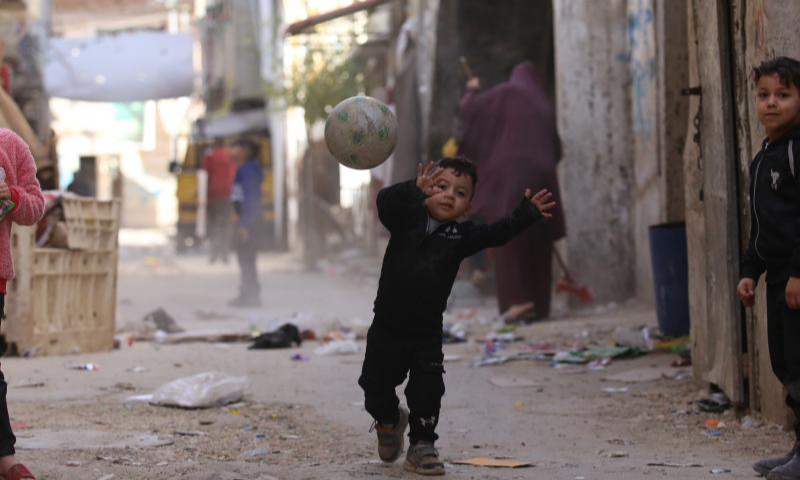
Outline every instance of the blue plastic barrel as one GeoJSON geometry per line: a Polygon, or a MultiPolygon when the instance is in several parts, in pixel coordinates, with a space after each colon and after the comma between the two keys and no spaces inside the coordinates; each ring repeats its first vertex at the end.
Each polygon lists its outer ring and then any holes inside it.
{"type": "Polygon", "coordinates": [[[649,235],[657,314],[659,327],[664,335],[670,337],[679,337],[688,335],[690,322],[689,313],[688,276],[688,258],[685,222],[678,222],[650,226],[649,235]]]}

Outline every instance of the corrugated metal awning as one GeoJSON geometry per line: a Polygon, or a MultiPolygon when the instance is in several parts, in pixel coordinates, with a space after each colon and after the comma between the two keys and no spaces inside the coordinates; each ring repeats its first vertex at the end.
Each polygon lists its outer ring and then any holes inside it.
{"type": "Polygon", "coordinates": [[[193,55],[193,39],[190,33],[173,34],[149,31],[137,31],[83,38],[52,38],[48,43],[48,52],[44,78],[48,95],[76,100],[110,102],[128,102],[180,97],[191,95],[194,86],[193,55]]]}
{"type": "Polygon", "coordinates": [[[238,112],[232,112],[224,116],[207,118],[196,121],[194,128],[194,134],[199,137],[206,138],[214,138],[234,136],[254,132],[269,132],[269,117],[265,109],[257,109],[253,110],[238,112]]]}

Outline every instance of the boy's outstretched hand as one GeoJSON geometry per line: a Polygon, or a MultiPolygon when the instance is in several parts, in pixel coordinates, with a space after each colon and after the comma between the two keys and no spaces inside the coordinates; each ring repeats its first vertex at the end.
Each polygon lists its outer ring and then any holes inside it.
{"type": "Polygon", "coordinates": [[[426,196],[432,196],[434,193],[434,188],[438,179],[442,175],[443,171],[442,169],[437,167],[433,161],[431,161],[424,165],[420,164],[418,165],[416,182],[417,187],[424,192],[426,196]]]}
{"type": "Polygon", "coordinates": [[[556,206],[556,202],[552,200],[553,196],[547,189],[543,189],[534,195],[530,189],[526,189],[525,193],[525,197],[531,201],[542,214],[544,218],[551,218],[554,216],[549,212],[556,206]]]}

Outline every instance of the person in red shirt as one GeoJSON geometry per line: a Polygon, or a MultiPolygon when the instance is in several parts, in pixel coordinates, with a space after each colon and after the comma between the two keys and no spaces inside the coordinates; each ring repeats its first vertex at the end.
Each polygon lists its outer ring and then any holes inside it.
{"type": "Polygon", "coordinates": [[[230,157],[229,152],[222,139],[216,139],[213,147],[204,156],[202,167],[207,173],[208,177],[207,203],[208,235],[210,243],[210,263],[220,260],[227,264],[229,255],[232,220],[232,206],[230,200],[231,191],[237,167],[235,163],[230,157]]]}

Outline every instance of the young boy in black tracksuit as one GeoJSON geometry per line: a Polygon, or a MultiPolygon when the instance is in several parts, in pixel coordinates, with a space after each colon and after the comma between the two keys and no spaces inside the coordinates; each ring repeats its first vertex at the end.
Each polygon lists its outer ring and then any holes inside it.
{"type": "Polygon", "coordinates": [[[366,410],[373,416],[378,437],[380,458],[387,463],[397,460],[402,453],[404,429],[410,423],[410,443],[404,468],[421,474],[444,475],[444,467],[434,446],[441,402],[445,389],[443,380],[442,317],[461,261],[483,249],[502,245],[538,219],[553,216],[547,212],[554,207],[551,194],[544,190],[533,196],[529,189],[510,216],[494,224],[477,226],[470,222],[457,222],[469,209],[477,178],[475,166],[465,158],[445,158],[435,165],[419,166],[417,179],[380,190],[377,199],[379,218],[391,235],[383,263],[374,311],[375,317],[368,334],[366,353],[359,384],[364,389],[366,410]],[[395,390],[409,374],[409,380],[405,392],[410,412],[400,406],[395,390]]]}
{"type": "Polygon", "coordinates": [[[749,246],[742,260],[741,278],[736,292],[746,307],[753,306],[755,299],[755,285],[762,273],[766,272],[769,350],[773,371],[788,390],[787,403],[796,414],[795,432],[797,441],[791,452],[783,457],[762,460],[753,465],[756,471],[772,480],[800,480],[800,62],[782,56],[764,63],[754,70],[758,116],[766,131],[767,138],[750,166],[751,228],[749,246]]]}

